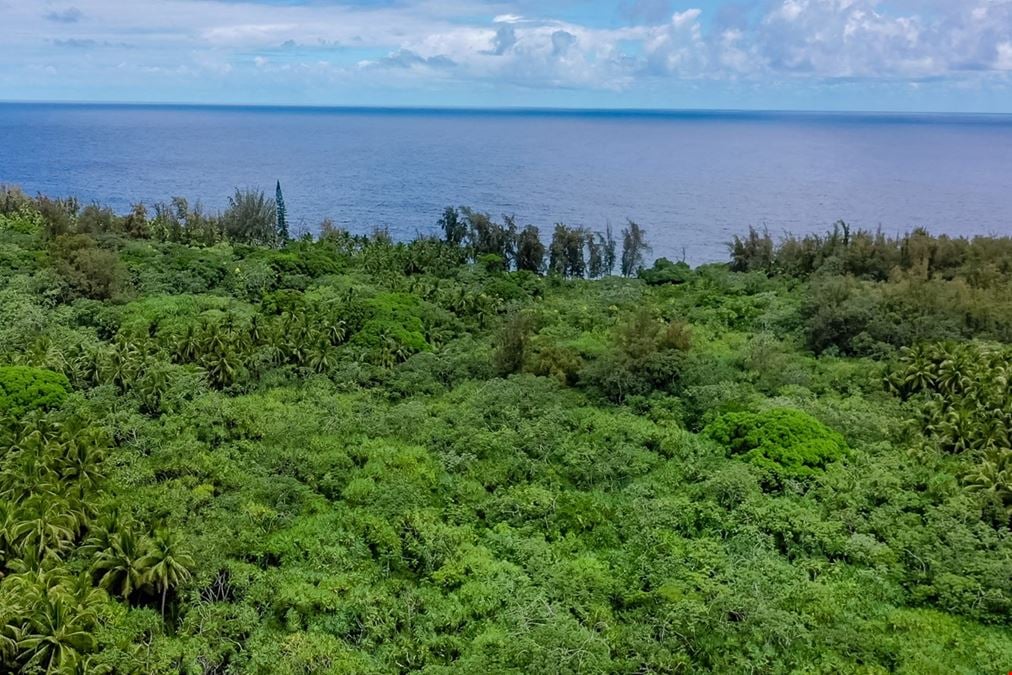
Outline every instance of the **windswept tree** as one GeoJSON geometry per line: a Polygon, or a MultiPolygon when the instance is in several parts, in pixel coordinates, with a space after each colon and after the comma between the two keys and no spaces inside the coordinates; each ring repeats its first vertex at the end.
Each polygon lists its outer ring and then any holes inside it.
{"type": "Polygon", "coordinates": [[[462,219],[459,210],[448,205],[445,209],[441,218],[438,223],[444,234],[444,241],[454,247],[462,247],[468,234],[468,230],[466,222],[462,219]]]}
{"type": "Polygon", "coordinates": [[[502,254],[504,258],[506,269],[510,269],[515,264],[516,258],[519,232],[516,223],[515,215],[503,215],[504,222],[502,228],[502,254]]]}
{"type": "Polygon", "coordinates": [[[582,278],[586,273],[586,263],[584,254],[585,242],[585,231],[581,228],[574,228],[561,223],[557,223],[553,234],[553,238],[549,248],[549,269],[551,273],[570,278],[582,278]]]}
{"type": "Polygon", "coordinates": [[[540,237],[540,233],[537,227],[533,225],[527,225],[517,236],[516,269],[539,273],[543,270],[546,249],[540,237]]]}
{"type": "Polygon", "coordinates": [[[606,226],[603,236],[603,251],[605,274],[608,275],[613,274],[617,258],[616,249],[617,247],[610,221],[606,226]]]}
{"type": "Polygon", "coordinates": [[[461,212],[467,224],[472,255],[475,261],[485,256],[498,256],[501,260],[502,269],[507,269],[513,259],[516,248],[515,242],[516,234],[515,220],[511,217],[507,218],[505,225],[494,222],[488,214],[465,208],[461,212]]]}
{"type": "Polygon", "coordinates": [[[623,247],[621,263],[621,269],[622,275],[628,277],[633,276],[645,265],[645,254],[651,250],[645,239],[645,233],[639,225],[629,219],[628,225],[623,231],[623,247]]]}
{"type": "Polygon", "coordinates": [[[135,203],[132,207],[131,211],[123,220],[123,229],[126,234],[134,238],[144,238],[149,235],[147,210],[144,204],[140,203],[135,203]]]}
{"type": "Polygon", "coordinates": [[[276,185],[275,207],[276,213],[276,234],[279,244],[285,244],[290,238],[286,207],[279,179],[276,185]]]}
{"type": "Polygon", "coordinates": [[[234,195],[229,198],[229,206],[221,217],[225,235],[233,241],[254,245],[272,245],[276,239],[277,211],[274,201],[266,197],[263,191],[250,189],[236,189],[234,195]]]}
{"type": "Polygon", "coordinates": [[[596,233],[587,231],[585,234],[587,255],[587,273],[590,278],[598,278],[606,275],[605,243],[604,236],[600,233],[596,233]]]}

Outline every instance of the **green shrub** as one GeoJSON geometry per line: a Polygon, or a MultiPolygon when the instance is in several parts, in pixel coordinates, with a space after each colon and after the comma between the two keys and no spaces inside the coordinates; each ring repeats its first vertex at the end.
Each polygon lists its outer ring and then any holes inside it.
{"type": "Polygon", "coordinates": [[[102,300],[110,299],[122,292],[127,284],[128,273],[116,252],[99,247],[94,239],[87,235],[69,235],[57,238],[53,244],[52,251],[56,264],[56,269],[69,285],[72,297],[85,297],[102,300]]]}
{"type": "Polygon", "coordinates": [[[351,340],[354,345],[365,349],[370,360],[383,365],[389,365],[406,360],[411,355],[429,349],[425,336],[425,327],[421,317],[422,307],[417,297],[395,293],[387,293],[375,296],[365,303],[366,318],[359,333],[351,340]]]}
{"type": "Polygon", "coordinates": [[[58,407],[66,397],[69,383],[64,375],[52,371],[23,366],[0,367],[0,415],[10,415],[16,418],[32,410],[58,407]]]}
{"type": "Polygon", "coordinates": [[[6,214],[0,212],[0,232],[11,232],[31,235],[38,234],[42,229],[44,222],[41,214],[37,211],[24,207],[12,213],[6,214]]]}
{"type": "Polygon", "coordinates": [[[829,463],[839,460],[846,451],[846,444],[842,436],[806,413],[791,409],[774,409],[756,413],[748,412],[728,413],[717,418],[704,429],[705,434],[722,445],[731,456],[738,456],[770,473],[775,482],[792,479],[804,479],[814,475],[829,463]]]}
{"type": "Polygon", "coordinates": [[[682,284],[688,282],[691,278],[693,273],[689,265],[684,262],[673,263],[669,260],[665,258],[661,258],[656,261],[651,269],[645,269],[639,272],[639,277],[649,285],[678,284],[682,284]]]}

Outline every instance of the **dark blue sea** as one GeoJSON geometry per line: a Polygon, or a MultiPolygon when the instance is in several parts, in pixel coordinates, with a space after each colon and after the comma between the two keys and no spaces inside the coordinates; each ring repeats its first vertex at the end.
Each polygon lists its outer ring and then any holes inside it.
{"type": "Polygon", "coordinates": [[[629,217],[646,227],[656,256],[683,257],[694,263],[726,259],[725,242],[751,225],[766,226],[774,233],[823,231],[838,219],[896,234],[918,226],[955,235],[1012,233],[1012,116],[741,112],[467,111],[453,110],[323,109],[35,104],[0,104],[0,182],[21,185],[25,190],[103,202],[123,212],[136,200],[150,204],[179,194],[218,211],[234,187],[260,186],[272,193],[276,179],[282,182],[291,221],[310,231],[325,217],[357,233],[383,226],[400,239],[432,231],[444,205],[466,205],[495,214],[514,213],[521,224],[535,223],[547,234],[556,221],[598,229],[610,222],[618,231],[629,217]]]}

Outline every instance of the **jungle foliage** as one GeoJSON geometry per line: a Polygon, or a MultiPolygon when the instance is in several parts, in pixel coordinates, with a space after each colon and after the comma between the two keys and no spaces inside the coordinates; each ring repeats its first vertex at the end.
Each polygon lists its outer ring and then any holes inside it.
{"type": "Polygon", "coordinates": [[[732,262],[696,267],[660,260],[646,270],[644,230],[630,223],[619,237],[558,224],[543,242],[538,229],[466,209],[446,209],[435,236],[397,244],[383,234],[355,236],[326,224],[318,237],[291,238],[275,202],[247,190],[220,216],[182,199],[125,213],[1,189],[0,194],[0,671],[32,673],[359,673],[1006,672],[1012,662],[1012,299],[1009,238],[957,240],[919,232],[897,239],[847,230],[777,243],[758,231],[732,243],[732,262]]]}

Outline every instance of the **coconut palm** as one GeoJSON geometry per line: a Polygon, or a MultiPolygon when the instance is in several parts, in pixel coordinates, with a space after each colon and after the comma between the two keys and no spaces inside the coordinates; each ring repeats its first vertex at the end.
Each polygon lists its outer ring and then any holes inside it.
{"type": "Polygon", "coordinates": [[[82,606],[76,605],[67,595],[60,593],[46,593],[40,602],[33,607],[28,621],[18,634],[17,645],[26,670],[36,670],[49,673],[76,672],[83,653],[94,646],[93,630],[98,618],[93,602],[82,606]]]}
{"type": "Polygon", "coordinates": [[[194,559],[183,546],[180,539],[175,533],[163,530],[156,533],[150,547],[149,553],[139,562],[140,566],[146,569],[146,582],[152,585],[161,595],[161,614],[164,619],[167,594],[170,589],[175,589],[189,580],[192,575],[191,571],[196,565],[194,559]]]}
{"type": "Polygon", "coordinates": [[[43,505],[38,504],[34,499],[37,509],[32,509],[29,516],[15,525],[12,532],[13,548],[23,555],[29,551],[38,552],[40,560],[59,559],[72,545],[77,533],[77,520],[65,503],[53,502],[43,505]]]}
{"type": "Polygon", "coordinates": [[[97,576],[101,587],[123,598],[127,599],[147,583],[146,575],[148,571],[149,560],[144,559],[151,549],[147,539],[137,534],[132,527],[125,526],[108,536],[108,549],[99,551],[92,566],[92,573],[97,576]]]}
{"type": "Polygon", "coordinates": [[[994,449],[986,455],[984,459],[966,478],[967,489],[974,492],[988,493],[994,497],[996,501],[1004,507],[1007,517],[1012,520],[1012,448],[994,449]]]}
{"type": "Polygon", "coordinates": [[[334,350],[329,341],[321,338],[308,350],[306,357],[306,365],[315,372],[319,373],[323,373],[336,365],[337,361],[334,350]]]}

